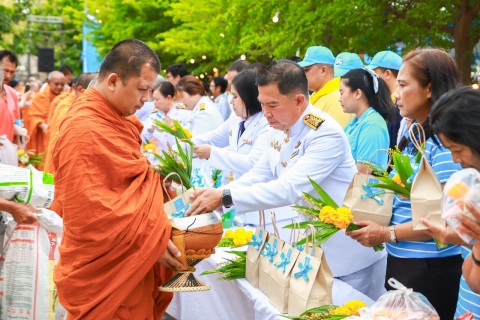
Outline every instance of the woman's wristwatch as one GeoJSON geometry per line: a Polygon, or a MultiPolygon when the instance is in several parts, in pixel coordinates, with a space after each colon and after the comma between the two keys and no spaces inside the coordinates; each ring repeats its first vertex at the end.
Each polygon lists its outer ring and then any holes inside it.
{"type": "Polygon", "coordinates": [[[389,238],[390,236],[390,241],[393,243],[397,243],[398,241],[397,242],[397,237],[395,231],[395,226],[391,226],[390,229],[389,238]]]}

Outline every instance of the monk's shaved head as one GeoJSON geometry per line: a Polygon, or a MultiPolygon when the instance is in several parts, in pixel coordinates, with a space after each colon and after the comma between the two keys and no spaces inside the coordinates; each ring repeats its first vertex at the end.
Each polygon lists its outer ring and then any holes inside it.
{"type": "Polygon", "coordinates": [[[54,79],[55,78],[59,78],[57,79],[64,78],[65,78],[64,74],[62,72],[58,71],[54,71],[50,73],[49,74],[47,80],[49,81],[54,79]]]}
{"type": "Polygon", "coordinates": [[[50,90],[54,95],[58,95],[64,90],[64,86],[66,81],[64,74],[58,71],[52,71],[48,76],[48,82],[50,89],[50,90]]]}
{"type": "Polygon", "coordinates": [[[75,85],[75,91],[78,91],[78,88],[86,89],[88,88],[91,81],[98,76],[98,73],[83,73],[76,78],[75,85]]]}
{"type": "Polygon", "coordinates": [[[99,81],[101,81],[113,73],[117,74],[124,84],[130,77],[140,77],[142,66],[148,63],[158,74],[161,67],[159,58],[151,48],[142,41],[135,39],[126,39],[116,44],[106,56],[100,68],[99,75],[99,81]]]}

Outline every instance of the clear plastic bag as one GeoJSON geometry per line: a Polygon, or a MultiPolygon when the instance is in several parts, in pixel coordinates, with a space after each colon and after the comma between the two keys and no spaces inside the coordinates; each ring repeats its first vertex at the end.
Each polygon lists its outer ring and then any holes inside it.
{"type": "Polygon", "coordinates": [[[438,314],[428,300],[423,295],[405,287],[394,278],[389,278],[388,283],[397,290],[393,290],[389,291],[383,295],[369,308],[363,308],[359,310],[360,316],[352,316],[342,320],[439,320],[438,314]]]}
{"type": "Polygon", "coordinates": [[[476,221],[474,217],[465,206],[465,203],[471,202],[480,207],[480,173],[476,170],[471,168],[455,172],[450,178],[446,184],[443,191],[442,206],[442,216],[450,227],[457,233],[462,240],[469,244],[475,243],[476,241],[468,235],[461,232],[457,228],[462,224],[456,217],[457,214],[462,213],[466,215],[473,220],[476,221]]]}

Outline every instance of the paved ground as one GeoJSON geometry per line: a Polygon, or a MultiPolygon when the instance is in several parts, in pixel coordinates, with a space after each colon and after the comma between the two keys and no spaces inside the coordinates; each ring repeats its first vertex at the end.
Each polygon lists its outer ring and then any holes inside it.
{"type": "Polygon", "coordinates": [[[162,316],[162,320],[177,320],[168,314],[166,313],[165,313],[163,317],[162,316]]]}

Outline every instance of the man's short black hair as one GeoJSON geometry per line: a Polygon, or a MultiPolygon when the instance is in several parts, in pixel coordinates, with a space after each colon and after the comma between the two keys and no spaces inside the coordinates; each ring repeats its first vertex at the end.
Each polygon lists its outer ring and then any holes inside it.
{"type": "Polygon", "coordinates": [[[228,81],[223,77],[215,77],[214,76],[213,81],[216,87],[220,86],[221,92],[222,93],[224,93],[226,90],[228,85],[228,81]]]}
{"type": "Polygon", "coordinates": [[[60,67],[58,71],[62,72],[64,75],[71,74],[73,75],[73,69],[67,65],[64,65],[60,67]]]}
{"type": "Polygon", "coordinates": [[[189,74],[188,71],[184,65],[180,63],[176,64],[170,65],[166,68],[166,73],[172,73],[170,74],[174,77],[180,76],[180,78],[181,78],[189,74]]]}
{"type": "Polygon", "coordinates": [[[0,50],[0,61],[7,57],[8,61],[15,64],[15,66],[18,66],[18,59],[16,55],[12,52],[8,50],[0,50]]]}
{"type": "Polygon", "coordinates": [[[251,63],[245,60],[238,60],[234,62],[233,62],[228,69],[228,71],[236,71],[239,73],[245,70],[252,69],[252,67],[251,63]]]}
{"type": "Polygon", "coordinates": [[[152,49],[142,41],[135,39],[127,39],[117,43],[108,53],[100,67],[99,76],[99,81],[111,73],[116,73],[124,84],[130,77],[139,77],[141,74],[141,69],[143,65],[147,63],[158,73],[160,72],[160,61],[158,57],[152,49]]]}
{"type": "Polygon", "coordinates": [[[296,63],[290,60],[284,59],[280,60],[274,61],[262,71],[257,73],[256,82],[258,87],[274,84],[278,85],[279,92],[283,95],[288,95],[294,92],[303,94],[308,98],[308,82],[304,70],[296,63]]]}

